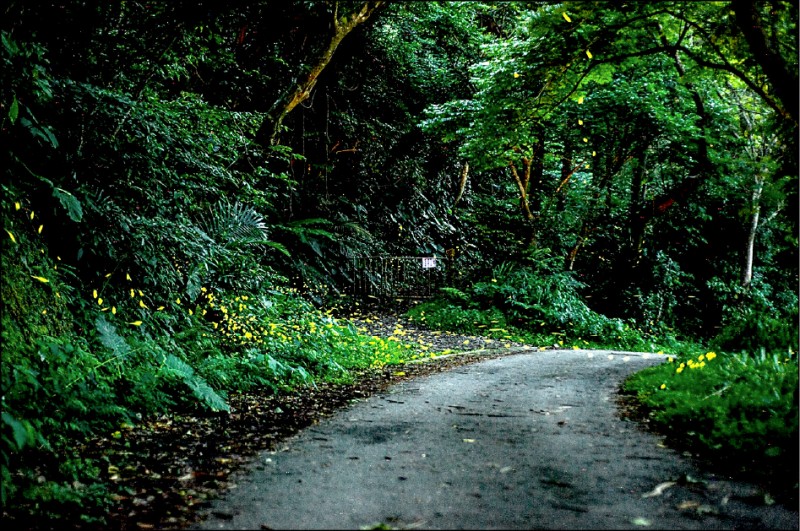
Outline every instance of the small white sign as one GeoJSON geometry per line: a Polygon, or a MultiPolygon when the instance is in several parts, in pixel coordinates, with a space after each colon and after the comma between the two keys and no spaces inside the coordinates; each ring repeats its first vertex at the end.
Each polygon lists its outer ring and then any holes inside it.
{"type": "Polygon", "coordinates": [[[422,260],[422,268],[426,269],[431,268],[435,268],[436,266],[436,257],[423,257],[422,260]]]}

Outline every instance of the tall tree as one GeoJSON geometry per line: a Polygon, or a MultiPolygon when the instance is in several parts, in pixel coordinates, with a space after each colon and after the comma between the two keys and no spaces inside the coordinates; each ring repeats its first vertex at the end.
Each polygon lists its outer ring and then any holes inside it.
{"type": "MultiPolygon", "coordinates": [[[[300,104],[309,98],[318,81],[319,77],[330,62],[341,43],[352,31],[369,20],[380,8],[386,4],[386,0],[376,0],[361,3],[352,8],[343,2],[336,1],[332,2],[331,29],[328,35],[323,37],[323,45],[303,68],[304,72],[295,74],[297,81],[294,87],[290,88],[287,94],[275,101],[268,113],[268,118],[257,133],[257,138],[264,145],[268,146],[276,144],[284,120],[288,114],[300,104]]],[[[315,34],[314,38],[322,37],[315,34]]]]}

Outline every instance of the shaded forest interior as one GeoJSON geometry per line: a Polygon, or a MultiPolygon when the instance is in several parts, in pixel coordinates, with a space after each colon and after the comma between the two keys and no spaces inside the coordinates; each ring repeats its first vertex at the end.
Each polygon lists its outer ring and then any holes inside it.
{"type": "Polygon", "coordinates": [[[371,288],[354,291],[365,270],[353,267],[367,257],[410,257],[416,269],[405,295],[425,295],[429,314],[466,332],[549,345],[572,341],[647,351],[696,343],[719,351],[795,355],[798,347],[798,11],[795,3],[781,0],[702,2],[513,2],[294,1],[276,2],[9,2],[3,7],[0,109],[3,172],[2,193],[3,501],[25,513],[40,500],[85,506],[106,504],[80,456],[67,450],[77,440],[117,433],[143,417],[177,411],[229,411],[229,395],[258,388],[276,394],[316,381],[351,381],[356,371],[408,359],[399,345],[377,342],[335,319],[367,302],[351,296],[394,297],[373,273],[371,288]]]}

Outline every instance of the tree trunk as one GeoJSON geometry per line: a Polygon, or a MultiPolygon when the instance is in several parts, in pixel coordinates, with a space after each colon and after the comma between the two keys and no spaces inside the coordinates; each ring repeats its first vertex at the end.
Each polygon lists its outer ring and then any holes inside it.
{"type": "Polygon", "coordinates": [[[631,270],[635,270],[641,259],[641,254],[644,242],[644,237],[646,224],[646,220],[640,215],[641,204],[643,203],[645,194],[645,183],[647,152],[647,147],[643,147],[639,152],[637,158],[637,165],[633,170],[630,194],[629,219],[629,261],[631,270]]]}
{"type": "Polygon", "coordinates": [[[468,162],[465,163],[460,176],[458,189],[456,197],[453,204],[452,209],[455,209],[457,205],[463,196],[467,183],[468,176],[469,166],[468,162]]]}
{"type": "Polygon", "coordinates": [[[572,167],[573,165],[573,145],[569,138],[565,139],[564,154],[562,159],[562,163],[559,187],[555,190],[556,200],[556,212],[563,212],[565,208],[566,193],[563,189],[575,171],[572,167]]]}
{"type": "Polygon", "coordinates": [[[754,189],[751,197],[750,216],[750,220],[745,249],[745,257],[742,281],[743,286],[748,286],[752,280],[755,241],[759,223],[760,211],[760,200],[763,189],[763,178],[757,175],[754,189]]]}
{"type": "MultiPolygon", "coordinates": [[[[522,176],[513,161],[509,161],[509,166],[520,196],[520,208],[529,227],[528,246],[535,246],[537,238],[537,222],[541,215],[542,201],[541,194],[544,172],[544,141],[540,139],[533,147],[532,157],[521,157],[522,171],[522,176]]],[[[515,148],[518,153],[522,151],[519,147],[515,148]]]]}
{"type": "Polygon", "coordinates": [[[535,146],[534,151],[528,193],[530,199],[529,202],[533,218],[530,222],[530,234],[528,244],[529,249],[538,247],[538,236],[542,214],[543,200],[544,163],[544,140],[540,139],[535,146]]]}
{"type": "Polygon", "coordinates": [[[539,218],[541,214],[542,204],[542,190],[544,175],[544,141],[540,139],[534,146],[533,159],[531,164],[530,181],[528,190],[529,200],[534,217],[539,218]]]}
{"type": "Polygon", "coordinates": [[[580,250],[586,241],[589,235],[592,231],[592,225],[594,220],[587,217],[583,222],[575,244],[568,254],[566,262],[566,269],[569,271],[573,271],[575,261],[580,250]]]}
{"type": "Polygon", "coordinates": [[[758,3],[748,0],[732,0],[731,7],[735,14],[735,19],[738,26],[748,44],[754,60],[759,64],[770,83],[773,91],[795,124],[798,124],[798,109],[800,96],[798,92],[798,77],[795,72],[790,71],[786,62],[780,54],[769,46],[766,36],[762,28],[763,24],[757,11],[758,3]]]}
{"type": "MultiPolygon", "coordinates": [[[[709,157],[708,150],[708,142],[706,138],[706,131],[709,118],[700,94],[691,82],[687,82],[685,86],[690,92],[696,111],[700,133],[696,139],[696,174],[688,177],[667,192],[654,199],[651,205],[646,205],[640,210],[639,215],[645,224],[655,217],[662,214],[674,204],[684,200],[695,192],[700,186],[708,175],[713,172],[714,166],[709,157]]],[[[684,76],[686,72],[685,68],[681,61],[677,51],[673,49],[670,54],[680,77],[684,76]]],[[[670,48],[660,24],[658,28],[661,33],[661,40],[663,47],[670,48]]]]}
{"type": "MultiPolygon", "coordinates": [[[[613,154],[610,152],[602,158],[602,162],[598,161],[595,167],[595,176],[600,176],[599,181],[592,194],[586,214],[583,220],[574,245],[566,257],[565,266],[568,271],[573,271],[575,262],[579,252],[595,229],[597,223],[601,216],[601,198],[612,181],[612,177],[621,166],[618,162],[621,157],[619,153],[613,154]]],[[[578,166],[566,177],[568,178],[580,167],[578,166]]],[[[567,180],[564,180],[561,186],[565,184],[567,180]]]]}
{"type": "Polygon", "coordinates": [[[358,26],[368,20],[373,13],[386,3],[384,0],[366,2],[357,10],[349,16],[345,15],[339,16],[338,11],[339,2],[335,2],[333,21],[334,32],[327,44],[315,61],[311,69],[286,97],[279,100],[274,106],[275,110],[271,111],[268,118],[263,122],[256,136],[257,141],[266,147],[277,144],[283,121],[290,112],[298,105],[308,99],[317,82],[320,75],[329,63],[342,40],[358,26]]]}
{"type": "Polygon", "coordinates": [[[534,217],[530,207],[528,195],[528,184],[530,179],[531,167],[531,159],[523,157],[521,158],[522,168],[522,177],[520,177],[519,173],[513,161],[508,162],[512,175],[520,193],[520,207],[526,220],[531,221],[534,217]]]}

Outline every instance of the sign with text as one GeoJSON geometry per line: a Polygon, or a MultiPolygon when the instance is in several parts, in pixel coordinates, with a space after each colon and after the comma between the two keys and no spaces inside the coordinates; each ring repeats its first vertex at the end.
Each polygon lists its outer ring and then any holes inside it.
{"type": "Polygon", "coordinates": [[[425,269],[435,268],[436,266],[436,257],[422,257],[422,268],[425,269]]]}

